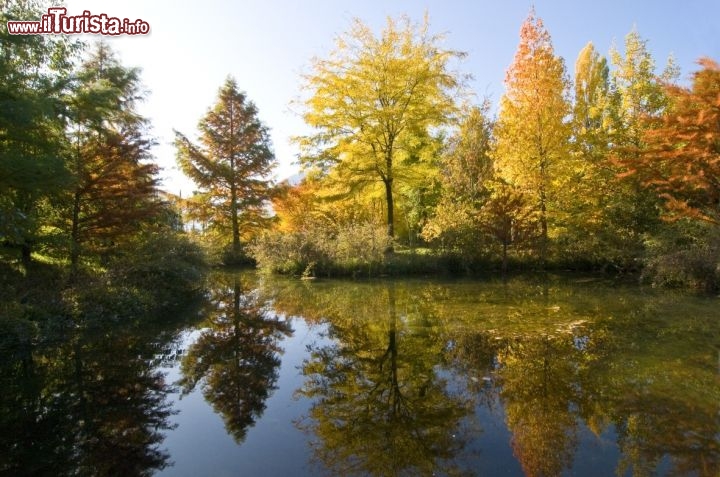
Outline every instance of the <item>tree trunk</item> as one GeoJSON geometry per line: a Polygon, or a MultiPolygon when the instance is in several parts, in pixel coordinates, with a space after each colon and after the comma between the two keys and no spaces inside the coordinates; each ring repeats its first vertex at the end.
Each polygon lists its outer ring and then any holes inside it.
{"type": "Polygon", "coordinates": [[[394,238],[394,208],[392,188],[392,179],[384,180],[386,194],[387,212],[387,233],[390,238],[394,238]]]}
{"type": "Polygon", "coordinates": [[[539,187],[540,207],[541,245],[540,243],[540,259],[541,267],[544,271],[546,265],[548,242],[547,206],[547,198],[546,185],[548,185],[550,181],[548,175],[548,161],[545,149],[542,144],[542,139],[540,139],[539,158],[540,156],[540,183],[539,187]]]}
{"type": "Polygon", "coordinates": [[[234,183],[231,187],[231,211],[232,233],[232,243],[234,258],[238,257],[240,250],[239,223],[237,201],[237,192],[234,183]]]}
{"type": "Polygon", "coordinates": [[[236,174],[235,139],[234,116],[234,103],[231,99],[229,103],[230,123],[230,163],[231,175],[230,179],[231,205],[232,239],[233,261],[237,261],[240,254],[239,222],[238,215],[236,174]]]}
{"type": "Polygon", "coordinates": [[[76,189],[74,196],[72,219],[71,238],[71,249],[70,253],[71,271],[71,276],[75,276],[77,273],[80,251],[79,225],[80,207],[80,203],[81,197],[80,192],[76,189]]]}
{"type": "Polygon", "coordinates": [[[21,246],[21,260],[24,268],[27,271],[31,265],[31,253],[32,249],[30,244],[26,241],[24,241],[21,246]]]}
{"type": "Polygon", "coordinates": [[[546,196],[545,186],[543,182],[540,187],[540,220],[541,232],[540,255],[541,268],[544,270],[546,268],[546,264],[548,244],[548,232],[546,196]]]}
{"type": "Polygon", "coordinates": [[[501,272],[502,270],[502,275],[504,278],[507,272],[507,257],[508,241],[504,239],[503,244],[502,261],[502,265],[501,272]]]}

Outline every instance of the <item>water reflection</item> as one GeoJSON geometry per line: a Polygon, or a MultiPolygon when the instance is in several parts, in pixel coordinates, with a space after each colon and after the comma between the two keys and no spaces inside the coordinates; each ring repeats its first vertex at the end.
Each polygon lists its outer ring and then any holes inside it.
{"type": "Polygon", "coordinates": [[[471,451],[485,426],[476,423],[479,410],[499,405],[510,436],[508,444],[526,476],[555,476],[573,472],[587,463],[577,462],[579,448],[591,439],[612,439],[620,458],[602,463],[605,470],[589,469],[600,475],[614,472],[620,475],[694,475],[712,477],[720,475],[720,379],[716,364],[720,325],[714,302],[664,293],[641,296],[604,286],[554,282],[536,283],[520,280],[503,283],[425,283],[417,281],[373,283],[274,283],[264,287],[280,311],[326,325],[329,340],[314,346],[302,369],[307,381],[299,393],[313,400],[311,411],[299,424],[313,435],[315,455],[332,473],[378,475],[476,474],[475,464],[491,458],[471,451]]]}
{"type": "Polygon", "coordinates": [[[497,355],[499,366],[498,374],[502,400],[505,408],[507,425],[513,436],[511,444],[514,452],[527,476],[556,476],[571,465],[577,444],[577,405],[579,388],[577,378],[578,366],[582,359],[582,351],[577,348],[571,335],[562,334],[554,335],[541,334],[518,336],[507,340],[506,345],[497,355]]]}
{"type": "Polygon", "coordinates": [[[306,382],[298,394],[311,399],[313,403],[308,415],[298,421],[298,426],[312,434],[314,458],[334,475],[434,475],[439,471],[458,475],[469,462],[465,444],[480,432],[479,428],[461,425],[472,412],[472,403],[464,389],[451,389],[448,377],[436,369],[443,359],[444,344],[421,303],[414,303],[404,287],[397,288],[393,282],[374,289],[372,297],[365,294],[363,287],[334,290],[333,296],[316,297],[319,301],[301,300],[307,320],[327,320],[329,324],[326,339],[309,347],[310,354],[301,367],[306,382]]]}
{"type": "Polygon", "coordinates": [[[263,413],[266,400],[275,388],[280,364],[281,349],[279,344],[283,337],[291,335],[292,331],[289,325],[267,309],[250,288],[243,289],[240,277],[236,275],[218,274],[213,281],[204,320],[200,325],[202,331],[199,337],[189,348],[181,364],[182,378],[179,383],[185,395],[192,392],[199,383],[204,397],[223,418],[227,430],[239,444],[245,439],[247,431],[263,413]]]}
{"type": "Polygon", "coordinates": [[[558,278],[514,279],[504,282],[377,281],[373,282],[283,280],[246,274],[213,276],[201,323],[182,336],[198,337],[183,354],[178,336],[184,324],[168,320],[162,327],[131,320],[114,323],[106,320],[40,334],[29,321],[0,319],[0,475],[151,475],[195,450],[212,455],[204,466],[167,469],[185,475],[254,474],[282,448],[283,458],[275,469],[276,474],[317,475],[608,475],[717,477],[720,473],[720,316],[716,301],[589,282],[580,284],[558,278]],[[167,397],[175,391],[160,370],[173,364],[181,369],[180,392],[202,394],[212,409],[224,418],[225,430],[184,424],[199,421],[185,418],[203,405],[191,399],[173,403],[182,413],[175,418],[167,397]],[[288,321],[303,318],[302,333],[293,334],[288,321]],[[316,465],[310,472],[305,466],[311,456],[316,465]],[[283,399],[295,391],[296,400],[283,399]]]}
{"type": "Polygon", "coordinates": [[[0,475],[63,475],[96,476],[113,475],[144,476],[166,467],[170,462],[168,453],[162,449],[163,431],[170,429],[169,418],[173,413],[166,397],[172,390],[155,364],[166,354],[175,354],[175,334],[170,330],[163,332],[152,326],[142,330],[131,324],[75,322],[80,326],[55,331],[42,337],[44,341],[29,339],[29,332],[13,326],[22,322],[4,321],[0,336],[0,386],[0,475]]]}

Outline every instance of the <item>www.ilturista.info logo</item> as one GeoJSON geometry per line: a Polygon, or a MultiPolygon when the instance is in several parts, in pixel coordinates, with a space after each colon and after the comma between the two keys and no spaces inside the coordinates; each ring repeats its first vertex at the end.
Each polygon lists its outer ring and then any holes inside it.
{"type": "Polygon", "coordinates": [[[15,35],[58,34],[89,34],[112,35],[144,35],[150,32],[150,24],[140,19],[132,21],[126,18],[122,19],[115,17],[110,17],[106,14],[95,15],[85,10],[82,15],[72,16],[66,15],[67,11],[65,7],[50,7],[47,14],[42,15],[40,21],[7,21],[8,34],[15,35]]]}

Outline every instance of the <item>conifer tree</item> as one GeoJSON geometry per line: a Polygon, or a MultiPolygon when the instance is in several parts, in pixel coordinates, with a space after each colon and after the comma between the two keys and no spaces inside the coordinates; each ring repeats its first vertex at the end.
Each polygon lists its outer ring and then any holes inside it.
{"type": "Polygon", "coordinates": [[[47,222],[45,212],[49,201],[67,187],[69,178],[63,159],[64,127],[60,113],[62,109],[59,99],[71,70],[70,65],[78,46],[77,42],[67,37],[43,35],[10,35],[5,27],[6,21],[36,18],[43,12],[42,5],[35,2],[9,1],[2,3],[0,10],[0,100],[0,244],[20,249],[24,265],[29,265],[32,248],[42,239],[40,230],[47,222]]]}
{"type": "Polygon", "coordinates": [[[70,259],[73,272],[77,271],[80,257],[84,251],[101,251],[113,246],[124,236],[138,230],[142,223],[151,219],[158,212],[159,202],[156,192],[158,167],[151,161],[150,149],[154,142],[147,134],[148,121],[137,113],[137,103],[143,98],[138,69],[123,66],[106,43],[99,42],[80,68],[67,103],[68,132],[70,143],[68,147],[68,169],[72,176],[73,186],[69,189],[63,228],[70,231],[70,259]]]}
{"type": "Polygon", "coordinates": [[[198,145],[176,130],[177,159],[182,169],[199,187],[202,204],[210,211],[210,226],[222,233],[230,231],[232,260],[238,260],[242,254],[241,241],[243,235],[263,225],[266,205],[272,195],[273,184],[269,177],[275,162],[268,130],[258,118],[258,111],[253,102],[247,99],[245,93],[239,91],[235,80],[229,77],[219,91],[217,103],[199,122],[200,137],[198,145]]]}
{"type": "Polygon", "coordinates": [[[536,17],[533,9],[521,28],[519,45],[513,62],[507,72],[505,81],[506,91],[502,98],[496,133],[497,140],[496,165],[499,176],[522,192],[529,195],[538,213],[540,228],[540,262],[546,261],[551,228],[559,225],[559,217],[563,200],[562,194],[568,194],[564,187],[568,185],[572,172],[568,154],[568,143],[570,132],[567,116],[570,112],[570,105],[567,97],[569,84],[563,60],[555,55],[550,36],[540,18],[536,17]]]}

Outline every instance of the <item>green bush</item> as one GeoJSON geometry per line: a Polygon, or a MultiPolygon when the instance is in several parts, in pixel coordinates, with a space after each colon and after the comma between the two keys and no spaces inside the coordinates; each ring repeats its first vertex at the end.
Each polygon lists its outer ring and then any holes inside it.
{"type": "Polygon", "coordinates": [[[152,233],[141,237],[133,244],[129,244],[123,252],[118,254],[107,264],[109,281],[119,286],[135,288],[148,292],[151,300],[158,307],[174,306],[182,303],[203,289],[206,264],[203,250],[183,234],[171,233],[152,233]]]}
{"type": "Polygon", "coordinates": [[[720,290],[720,231],[716,226],[696,223],[680,222],[667,229],[663,235],[648,242],[648,255],[642,275],[643,280],[647,281],[656,286],[676,287],[702,289],[708,292],[715,292],[720,290]]]}

